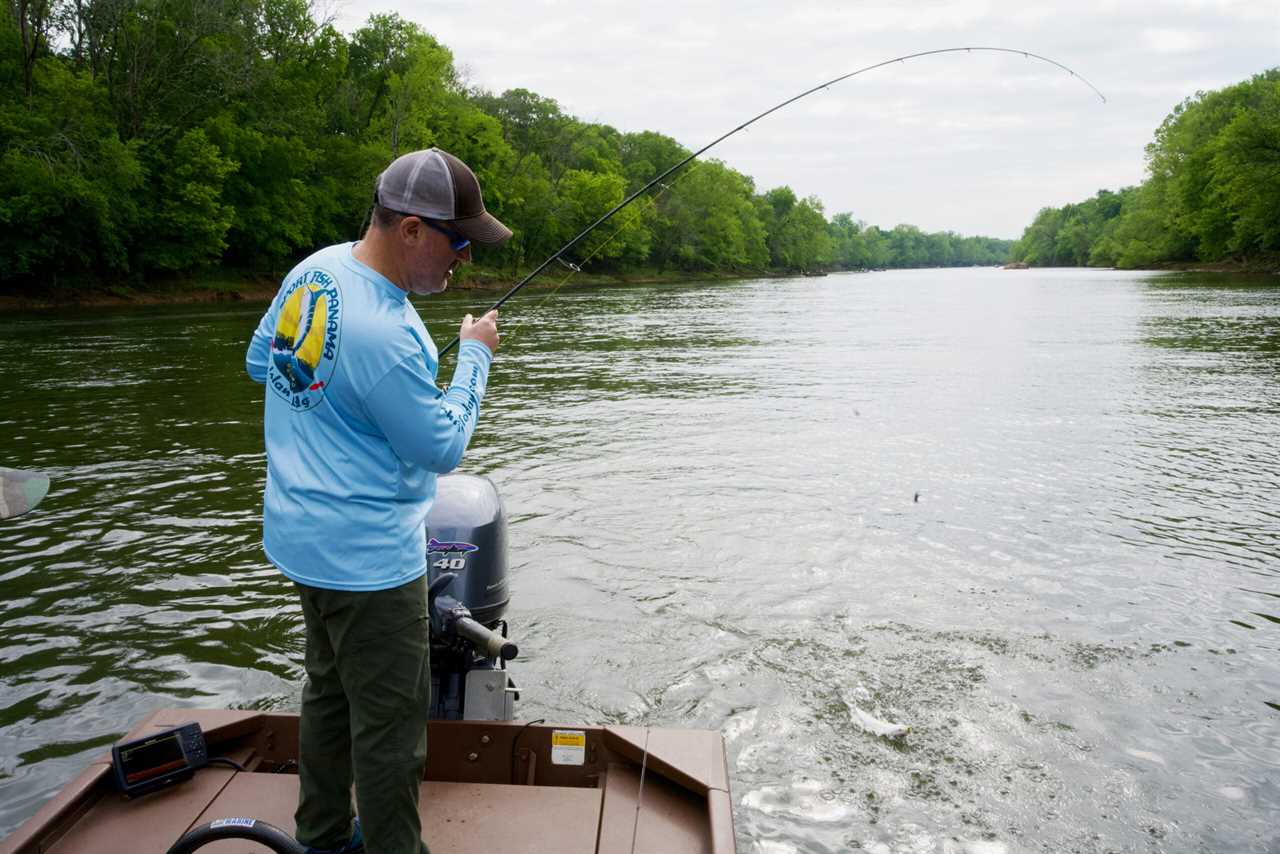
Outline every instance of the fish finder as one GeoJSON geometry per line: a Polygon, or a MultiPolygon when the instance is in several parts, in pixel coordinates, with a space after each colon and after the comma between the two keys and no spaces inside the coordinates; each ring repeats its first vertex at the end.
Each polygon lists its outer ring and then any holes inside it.
{"type": "Polygon", "coordinates": [[[208,764],[207,748],[199,723],[191,722],[186,724],[126,742],[117,743],[112,749],[112,763],[118,786],[130,799],[193,777],[195,770],[208,764]]]}

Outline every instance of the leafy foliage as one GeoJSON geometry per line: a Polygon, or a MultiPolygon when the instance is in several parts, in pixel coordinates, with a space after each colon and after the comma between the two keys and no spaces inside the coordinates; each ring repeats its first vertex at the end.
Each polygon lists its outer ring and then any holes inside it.
{"type": "Polygon", "coordinates": [[[1146,150],[1148,176],[1142,185],[1113,192],[1103,190],[1086,202],[1041,210],[1012,250],[1013,259],[1036,265],[1141,267],[1162,262],[1244,260],[1280,252],[1280,71],[1277,67],[1226,89],[1194,95],[1175,107],[1156,132],[1146,150]]]}
{"type": "MultiPolygon", "coordinates": [[[[435,145],[468,161],[482,181],[488,207],[516,231],[514,240],[481,260],[512,273],[547,256],[623,199],[689,153],[677,141],[655,132],[626,133],[567,114],[556,101],[520,88],[497,94],[468,88],[450,50],[418,26],[393,13],[375,15],[348,37],[317,17],[308,0],[11,0],[0,29],[0,285],[69,276],[143,279],[155,271],[184,271],[215,264],[278,270],[315,247],[355,236],[368,210],[374,177],[394,156],[435,145]]],[[[782,187],[758,194],[752,179],[715,160],[693,163],[574,248],[573,258],[609,272],[652,268],[708,272],[792,271],[1000,262],[1010,243],[899,226],[887,233],[841,213],[829,222],[819,200],[782,187]]],[[[1254,152],[1268,144],[1267,129],[1241,119],[1203,169],[1261,180],[1254,152]]],[[[1275,239],[1272,210],[1233,195],[1237,219],[1252,230],[1222,234],[1230,245],[1275,239]]]]}

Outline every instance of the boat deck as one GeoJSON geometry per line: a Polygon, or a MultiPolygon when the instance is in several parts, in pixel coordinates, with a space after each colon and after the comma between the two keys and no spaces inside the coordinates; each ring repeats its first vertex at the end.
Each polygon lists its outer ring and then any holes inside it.
{"type": "MultiPolygon", "coordinates": [[[[428,733],[430,755],[419,803],[425,838],[434,851],[455,854],[535,854],[630,854],[635,829],[634,851],[649,854],[732,854],[735,849],[722,739],[716,732],[632,727],[555,727],[498,722],[431,722],[428,733]],[[566,730],[585,733],[585,748],[566,757],[552,752],[552,732],[566,730]]],[[[203,710],[167,710],[153,715],[129,733],[128,739],[195,720],[201,724],[211,753],[244,764],[246,771],[215,765],[202,768],[192,779],[132,801],[114,789],[109,754],[101,757],[0,845],[0,854],[115,854],[162,854],[187,830],[218,818],[256,818],[292,832],[298,785],[296,772],[297,719],[295,715],[203,710]]],[[[220,854],[268,850],[244,840],[220,840],[199,849],[220,854]]]]}

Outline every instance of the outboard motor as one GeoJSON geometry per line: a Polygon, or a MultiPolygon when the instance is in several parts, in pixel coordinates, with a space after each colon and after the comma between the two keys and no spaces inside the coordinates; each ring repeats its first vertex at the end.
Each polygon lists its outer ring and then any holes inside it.
{"type": "Polygon", "coordinates": [[[438,477],[436,500],[427,518],[428,597],[431,626],[432,719],[512,720],[517,692],[506,671],[506,662],[517,657],[517,645],[507,638],[507,624],[503,618],[509,601],[507,578],[506,516],[495,485],[487,478],[463,473],[438,477]]]}

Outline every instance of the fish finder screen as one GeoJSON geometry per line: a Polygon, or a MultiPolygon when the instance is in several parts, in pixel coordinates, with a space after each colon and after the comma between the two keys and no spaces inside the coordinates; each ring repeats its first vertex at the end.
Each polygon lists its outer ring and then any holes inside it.
{"type": "Polygon", "coordinates": [[[176,733],[121,751],[121,761],[126,782],[130,784],[140,782],[183,768],[188,764],[177,733],[176,733]]]}

